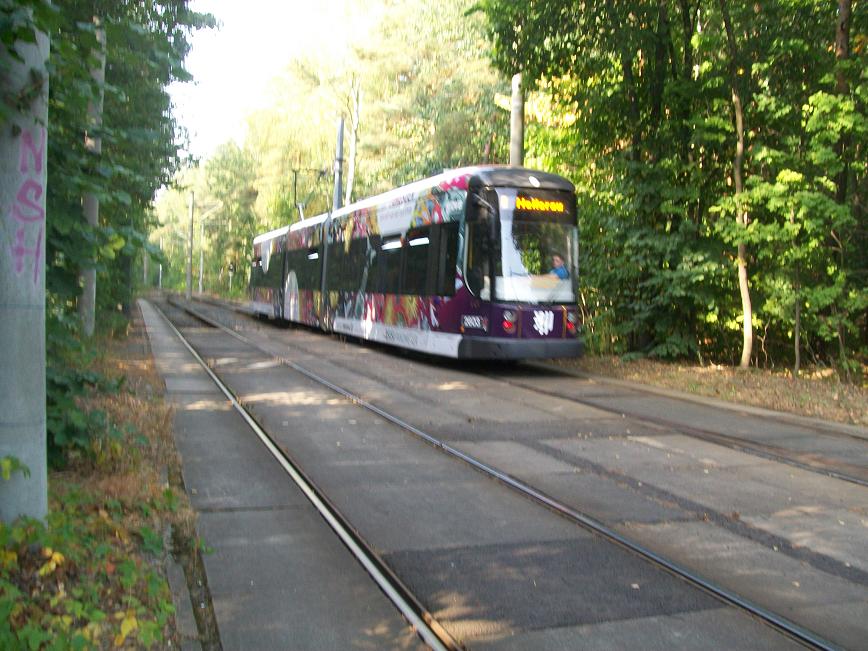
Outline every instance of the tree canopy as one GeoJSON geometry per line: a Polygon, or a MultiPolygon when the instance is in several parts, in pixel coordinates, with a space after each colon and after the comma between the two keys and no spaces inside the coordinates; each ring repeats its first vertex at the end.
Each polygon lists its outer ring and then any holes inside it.
{"type": "Polygon", "coordinates": [[[806,351],[814,362],[835,363],[847,374],[866,353],[866,149],[865,2],[788,0],[740,5],[705,0],[647,1],[481,0],[478,6],[487,18],[494,63],[504,75],[522,71],[550,101],[550,115],[529,127],[527,163],[538,163],[572,177],[580,187],[583,277],[582,305],[592,350],[733,361],[739,358],[743,313],[735,270],[739,251],[744,251],[753,309],[754,361],[765,364],[791,362],[799,350],[806,351]]]}

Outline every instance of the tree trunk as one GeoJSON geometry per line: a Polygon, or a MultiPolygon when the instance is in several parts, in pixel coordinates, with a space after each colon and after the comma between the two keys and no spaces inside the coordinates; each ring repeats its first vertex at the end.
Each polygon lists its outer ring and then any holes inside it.
{"type": "MultiPolygon", "coordinates": [[[[99,17],[94,17],[95,33],[99,48],[96,53],[97,65],[91,71],[91,76],[98,86],[97,98],[88,102],[88,121],[91,131],[85,134],[85,150],[96,157],[101,154],[101,139],[99,132],[102,122],[106,52],[106,39],[105,30],[99,17]]],[[[91,261],[91,265],[81,270],[80,277],[82,292],[78,305],[83,334],[87,337],[93,336],[95,325],[96,279],[95,261],[91,261]]],[[[95,193],[87,192],[82,199],[83,213],[88,226],[93,230],[97,230],[99,223],[99,201],[95,193]]]]}
{"type": "MultiPolygon", "coordinates": [[[[684,46],[682,63],[681,80],[685,85],[693,79],[694,56],[692,42],[695,29],[695,22],[694,15],[691,11],[691,4],[686,0],[679,0],[684,46]]],[[[679,100],[679,135],[682,160],[692,167],[693,163],[693,155],[690,146],[692,132],[689,119],[690,109],[688,98],[683,96],[679,100]]]]}
{"type": "MultiPolygon", "coordinates": [[[[835,50],[837,62],[849,59],[849,42],[851,7],[851,0],[838,0],[838,18],[836,26],[835,50]]],[[[840,204],[846,203],[849,168],[845,155],[849,143],[846,135],[842,135],[837,145],[837,152],[843,163],[843,168],[836,180],[836,201],[840,204]]],[[[836,91],[840,96],[849,95],[849,85],[843,71],[839,69],[836,73],[836,91]]]]}
{"type": "Polygon", "coordinates": [[[613,0],[606,0],[605,5],[606,17],[610,27],[616,35],[616,41],[619,41],[619,55],[624,82],[624,89],[628,104],[628,112],[630,120],[631,148],[628,159],[636,163],[641,157],[640,149],[641,145],[639,102],[633,72],[633,59],[636,52],[630,52],[622,36],[626,30],[622,29],[621,21],[617,14],[613,0]]]}
{"type": "MultiPolygon", "coordinates": [[[[652,133],[656,133],[659,128],[663,110],[663,95],[665,86],[667,70],[667,59],[668,47],[671,42],[671,32],[667,4],[663,1],[659,1],[658,6],[657,26],[655,31],[654,64],[651,72],[650,93],[650,106],[651,110],[650,123],[652,133]]],[[[656,150],[660,145],[655,145],[655,157],[659,154],[656,150]]]]}
{"type": "Polygon", "coordinates": [[[800,299],[797,292],[795,304],[794,325],[794,356],[793,379],[798,379],[800,371],[800,299]]]}
{"type": "Polygon", "coordinates": [[[13,471],[9,480],[0,480],[0,521],[9,522],[22,515],[42,520],[47,513],[45,295],[45,207],[46,185],[48,71],[49,39],[45,32],[36,31],[35,43],[16,42],[13,47],[22,60],[11,59],[0,47],[0,67],[4,88],[20,97],[33,97],[29,103],[10,110],[0,130],[0,217],[2,234],[0,260],[0,372],[0,458],[7,462],[18,461],[29,472],[13,471]]]}
{"type": "Polygon", "coordinates": [[[336,211],[342,207],[342,180],[344,157],[343,158],[344,146],[344,118],[341,116],[338,123],[336,150],[334,164],[334,185],[333,198],[331,212],[336,211]]]}
{"type": "Polygon", "coordinates": [[[793,378],[798,380],[800,369],[800,339],[801,317],[800,277],[798,264],[795,271],[796,275],[794,286],[794,333],[793,337],[794,341],[794,355],[793,378]]]}
{"type": "Polygon", "coordinates": [[[483,151],[482,162],[484,164],[488,164],[491,159],[491,154],[494,142],[495,134],[496,133],[492,132],[487,140],[483,151]]]}
{"type": "Polygon", "coordinates": [[[190,191],[189,214],[189,228],[188,247],[186,269],[186,281],[185,298],[188,302],[192,300],[192,264],[194,236],[194,221],[195,199],[194,191],[190,191]]]}
{"type": "MultiPolygon", "coordinates": [[[[741,195],[743,191],[744,137],[744,119],[742,101],[738,80],[738,53],[731,22],[725,0],[719,0],[727,39],[729,60],[729,70],[736,135],[736,151],[733,163],[733,176],[735,188],[736,219],[739,225],[746,229],[749,220],[746,210],[742,207],[741,195]]],[[[740,364],[740,368],[747,368],[750,363],[753,342],[752,309],[748,275],[746,245],[741,241],[737,246],[737,258],[739,285],[743,319],[743,344],[740,364]]]]}
{"type": "MultiPolygon", "coordinates": [[[[836,27],[835,47],[836,59],[840,62],[849,58],[849,41],[852,0],[838,0],[838,16],[836,27]]],[[[847,154],[850,144],[848,135],[843,133],[836,146],[836,152],[842,162],[842,169],[836,179],[836,203],[843,205],[847,203],[849,168],[847,154]]],[[[851,381],[849,368],[847,366],[847,351],[843,320],[842,318],[836,318],[837,324],[837,338],[839,346],[840,365],[846,380],[851,381]]],[[[850,91],[848,83],[843,70],[839,68],[836,73],[836,92],[842,96],[848,95],[850,91]]],[[[842,245],[839,249],[839,263],[844,269],[844,248],[842,245]]],[[[834,315],[838,316],[836,308],[834,315]]]]}

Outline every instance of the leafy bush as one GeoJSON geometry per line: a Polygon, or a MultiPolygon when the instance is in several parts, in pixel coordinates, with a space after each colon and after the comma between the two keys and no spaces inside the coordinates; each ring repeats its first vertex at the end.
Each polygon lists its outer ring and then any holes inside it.
{"type": "MultiPolygon", "coordinates": [[[[47,320],[47,354],[46,377],[48,459],[52,468],[63,468],[73,461],[87,460],[105,465],[109,460],[120,458],[120,446],[133,446],[144,443],[132,425],[117,425],[104,410],[97,407],[99,395],[116,395],[124,390],[124,376],[111,378],[91,369],[98,358],[95,345],[83,345],[78,338],[76,324],[55,313],[47,320]]],[[[111,327],[113,332],[122,328],[111,327]]]]}

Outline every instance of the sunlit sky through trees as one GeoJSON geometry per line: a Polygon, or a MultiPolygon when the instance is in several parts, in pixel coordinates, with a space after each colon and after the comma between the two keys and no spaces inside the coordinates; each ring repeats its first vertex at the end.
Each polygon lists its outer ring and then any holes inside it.
{"type": "Polygon", "coordinates": [[[192,49],[187,58],[187,68],[194,78],[193,82],[172,85],[170,91],[176,107],[176,119],[189,131],[191,154],[206,159],[219,144],[232,140],[241,145],[246,128],[246,116],[269,103],[269,82],[280,74],[293,59],[313,50],[327,50],[344,41],[350,30],[357,31],[358,20],[351,20],[347,2],[340,0],[317,3],[299,0],[192,0],[191,9],[213,14],[219,22],[219,29],[196,31],[192,37],[192,49]]]}

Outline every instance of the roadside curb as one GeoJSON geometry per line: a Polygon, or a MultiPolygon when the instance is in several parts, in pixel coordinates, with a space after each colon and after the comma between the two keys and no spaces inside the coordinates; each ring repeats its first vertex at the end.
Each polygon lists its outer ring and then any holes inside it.
{"type": "Polygon", "coordinates": [[[562,373],[584,379],[670,398],[750,415],[783,421],[798,425],[826,430],[835,433],[851,436],[868,440],[868,428],[810,417],[753,406],[734,403],[712,397],[686,393],[681,391],[593,374],[564,367],[553,363],[533,361],[525,363],[529,366],[562,373]]]}
{"type": "Polygon", "coordinates": [[[170,550],[166,555],[165,567],[174,606],[176,610],[175,615],[176,626],[183,651],[201,651],[202,649],[192,604],[192,597],[189,591],[184,570],[172,551],[173,545],[173,534],[171,526],[165,533],[164,538],[165,549],[170,550]]]}

